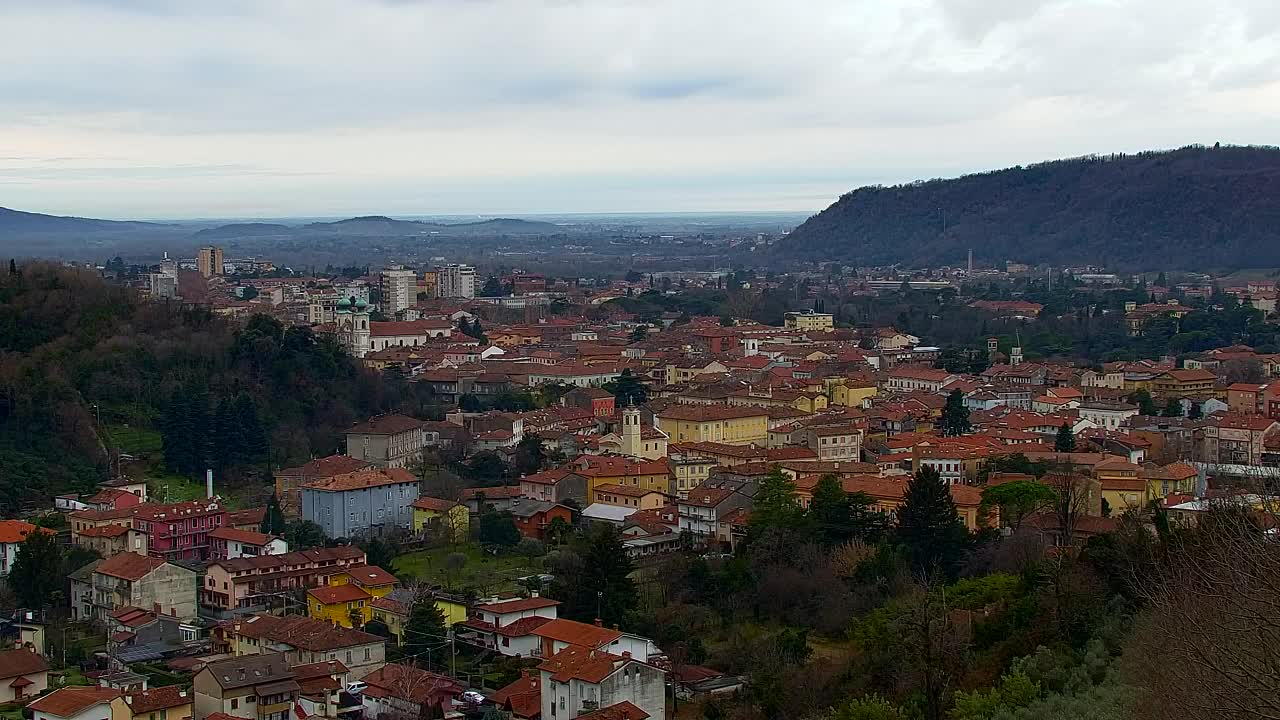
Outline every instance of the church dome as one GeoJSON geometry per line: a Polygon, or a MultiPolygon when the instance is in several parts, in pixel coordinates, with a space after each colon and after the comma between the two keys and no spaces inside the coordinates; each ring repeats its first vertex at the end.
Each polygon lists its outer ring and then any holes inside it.
{"type": "Polygon", "coordinates": [[[350,308],[352,303],[350,299],[345,297],[338,301],[337,306],[338,311],[344,311],[350,308]]]}
{"type": "Polygon", "coordinates": [[[364,299],[357,299],[355,302],[355,309],[359,311],[363,311],[367,308],[368,304],[364,299]]]}

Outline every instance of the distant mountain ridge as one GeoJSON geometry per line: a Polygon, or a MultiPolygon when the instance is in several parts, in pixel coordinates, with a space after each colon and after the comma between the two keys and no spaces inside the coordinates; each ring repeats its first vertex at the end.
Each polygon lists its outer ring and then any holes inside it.
{"type": "Polygon", "coordinates": [[[889,187],[875,186],[857,188],[802,224],[772,250],[775,259],[812,261],[833,260],[856,265],[904,264],[910,266],[963,265],[970,249],[979,263],[1001,266],[1004,261],[1062,264],[1095,264],[1134,269],[1178,269],[1280,267],[1280,149],[1269,147],[1196,147],[1171,151],[1068,159],[965,176],[889,187]]]}
{"type": "Polygon", "coordinates": [[[158,229],[168,227],[162,224],[136,221],[115,221],[78,217],[50,215],[16,210],[0,207],[0,234],[9,234],[13,235],[25,233],[36,234],[66,232],[95,232],[137,229],[158,229]]]}

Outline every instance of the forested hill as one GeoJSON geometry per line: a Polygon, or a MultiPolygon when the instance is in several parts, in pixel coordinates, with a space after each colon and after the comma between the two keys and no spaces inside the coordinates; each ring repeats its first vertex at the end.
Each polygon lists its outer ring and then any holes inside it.
{"type": "Polygon", "coordinates": [[[777,260],[837,260],[856,265],[904,264],[910,266],[962,265],[970,248],[977,263],[1002,267],[1006,260],[1031,263],[1094,264],[1135,269],[1180,269],[1280,267],[1280,149],[1268,147],[1192,147],[1171,151],[1062,160],[968,176],[889,187],[873,186],[856,189],[801,225],[773,250],[777,260]]]}
{"type": "Polygon", "coordinates": [[[329,338],[313,335],[308,328],[287,328],[267,316],[255,316],[242,328],[202,311],[146,301],[130,290],[107,284],[95,274],[48,264],[30,264],[0,273],[0,512],[10,513],[29,503],[47,506],[51,495],[89,491],[108,476],[109,451],[119,451],[122,432],[163,437],[164,449],[160,465],[138,471],[197,479],[205,467],[214,468],[220,482],[267,483],[270,469],[338,450],[345,427],[374,413],[392,408],[411,412],[404,389],[388,389],[380,376],[363,370],[329,338]]]}

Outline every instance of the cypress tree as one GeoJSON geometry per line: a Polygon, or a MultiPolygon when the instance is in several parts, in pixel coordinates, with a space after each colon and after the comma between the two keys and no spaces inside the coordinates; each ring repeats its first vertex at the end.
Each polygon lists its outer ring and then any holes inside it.
{"type": "Polygon", "coordinates": [[[243,462],[254,463],[261,461],[265,456],[267,449],[266,432],[259,415],[256,403],[249,394],[240,394],[236,400],[234,414],[238,424],[240,447],[240,457],[243,462]]]}
{"type": "Polygon", "coordinates": [[[220,472],[239,463],[241,447],[237,420],[235,410],[230,399],[223,398],[218,402],[214,415],[212,437],[212,457],[214,465],[220,472]]]}
{"type": "Polygon", "coordinates": [[[952,391],[948,396],[940,421],[942,433],[946,436],[955,436],[965,434],[971,431],[972,427],[970,421],[970,411],[964,404],[964,394],[958,389],[952,391]]]}

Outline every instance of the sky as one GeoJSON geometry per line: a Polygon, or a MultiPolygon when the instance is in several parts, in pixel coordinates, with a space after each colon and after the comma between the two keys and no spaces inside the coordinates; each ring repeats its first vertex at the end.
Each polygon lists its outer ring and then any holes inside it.
{"type": "Polygon", "coordinates": [[[754,0],[0,0],[0,207],[111,218],[272,217],[374,214],[819,210],[854,187],[942,177],[1063,157],[1206,144],[1280,144],[1280,2],[1269,0],[754,0]]]}

